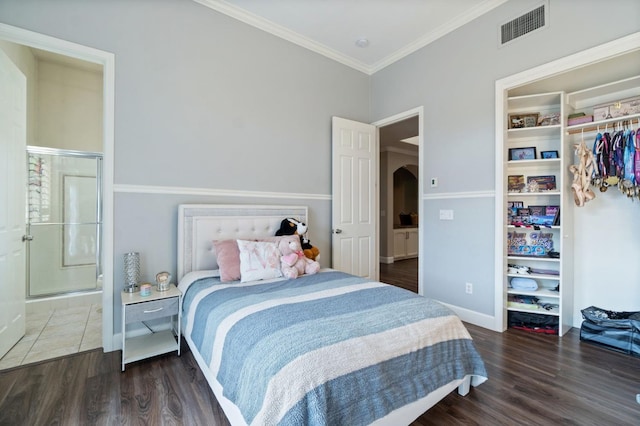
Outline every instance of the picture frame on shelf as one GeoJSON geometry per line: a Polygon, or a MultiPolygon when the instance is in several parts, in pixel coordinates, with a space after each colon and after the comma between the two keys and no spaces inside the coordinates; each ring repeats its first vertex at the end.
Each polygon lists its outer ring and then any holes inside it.
{"type": "Polygon", "coordinates": [[[509,220],[509,224],[512,225],[516,222],[520,221],[520,218],[518,216],[518,209],[524,207],[524,203],[521,201],[509,201],[507,204],[507,213],[509,220]]]}
{"type": "Polygon", "coordinates": [[[529,113],[525,114],[519,113],[508,114],[508,128],[511,129],[521,128],[536,127],[538,123],[539,113],[529,113]]]}
{"type": "Polygon", "coordinates": [[[559,154],[557,150],[554,150],[550,151],[542,151],[541,154],[541,159],[555,159],[559,158],[559,154]]]}
{"type": "Polygon", "coordinates": [[[529,176],[527,179],[527,184],[530,184],[535,181],[538,185],[539,191],[549,191],[557,189],[556,184],[556,177],[553,175],[546,175],[542,176],[529,176]]]}
{"type": "Polygon", "coordinates": [[[556,205],[547,205],[545,211],[545,215],[549,216],[553,216],[554,218],[552,225],[557,226],[561,225],[560,224],[560,207],[556,205]]]}
{"type": "Polygon", "coordinates": [[[519,192],[524,188],[525,184],[524,175],[509,175],[508,178],[508,191],[511,192],[519,192]]]}
{"type": "Polygon", "coordinates": [[[529,207],[531,216],[532,215],[538,216],[542,216],[546,215],[546,206],[536,205],[532,205],[530,206],[529,207]]]}
{"type": "Polygon", "coordinates": [[[524,202],[522,201],[511,201],[507,202],[508,209],[515,208],[520,208],[524,207],[524,202]]]}
{"type": "Polygon", "coordinates": [[[552,113],[546,114],[539,116],[537,124],[537,126],[542,126],[559,125],[560,123],[560,113],[558,112],[554,112],[552,113]]]}
{"type": "Polygon", "coordinates": [[[536,206],[529,206],[530,212],[530,223],[533,225],[549,226],[553,226],[555,219],[556,212],[550,210],[549,213],[546,205],[540,205],[536,206]]]}
{"type": "Polygon", "coordinates": [[[536,147],[527,147],[523,148],[509,148],[509,161],[528,160],[535,160],[537,155],[536,147]]]}

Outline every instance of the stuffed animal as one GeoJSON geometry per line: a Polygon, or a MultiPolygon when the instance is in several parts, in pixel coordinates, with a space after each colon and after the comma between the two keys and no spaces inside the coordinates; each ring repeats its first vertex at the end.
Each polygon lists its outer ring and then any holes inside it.
{"type": "Polygon", "coordinates": [[[276,236],[289,235],[299,235],[302,248],[306,257],[314,261],[317,260],[320,252],[318,248],[312,245],[305,235],[308,229],[306,224],[293,218],[287,218],[282,220],[280,229],[276,231],[276,236]]]}
{"type": "Polygon", "coordinates": [[[302,250],[299,238],[292,237],[294,238],[284,238],[279,242],[278,247],[281,253],[281,269],[283,274],[286,278],[293,279],[304,274],[314,274],[318,272],[320,268],[319,263],[307,258],[302,250]]]}

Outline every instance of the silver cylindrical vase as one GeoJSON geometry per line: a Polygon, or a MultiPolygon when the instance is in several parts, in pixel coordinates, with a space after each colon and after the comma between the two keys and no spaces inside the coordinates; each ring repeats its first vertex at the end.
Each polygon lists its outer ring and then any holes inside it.
{"type": "Polygon", "coordinates": [[[137,288],[140,278],[140,257],[138,252],[124,253],[124,290],[131,293],[137,290],[137,288]]]}

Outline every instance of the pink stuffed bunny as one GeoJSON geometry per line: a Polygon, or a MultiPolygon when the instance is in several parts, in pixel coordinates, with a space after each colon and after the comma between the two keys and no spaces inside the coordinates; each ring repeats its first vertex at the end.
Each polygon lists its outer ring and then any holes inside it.
{"type": "Polygon", "coordinates": [[[318,272],[320,268],[319,263],[306,257],[302,249],[299,237],[296,235],[293,236],[282,238],[278,245],[278,247],[281,253],[281,269],[284,276],[290,279],[294,279],[303,274],[314,274],[318,272]]]}

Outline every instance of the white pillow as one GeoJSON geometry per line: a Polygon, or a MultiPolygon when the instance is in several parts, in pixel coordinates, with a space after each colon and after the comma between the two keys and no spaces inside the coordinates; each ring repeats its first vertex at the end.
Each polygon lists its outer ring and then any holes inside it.
{"type": "Polygon", "coordinates": [[[240,264],[241,282],[244,282],[282,277],[280,262],[280,253],[275,242],[237,240],[238,246],[240,253],[240,264]]]}

